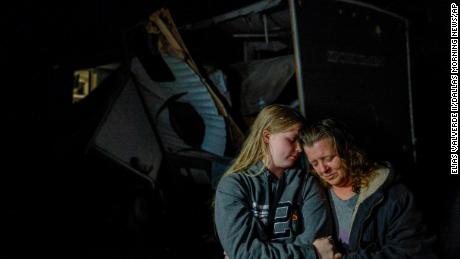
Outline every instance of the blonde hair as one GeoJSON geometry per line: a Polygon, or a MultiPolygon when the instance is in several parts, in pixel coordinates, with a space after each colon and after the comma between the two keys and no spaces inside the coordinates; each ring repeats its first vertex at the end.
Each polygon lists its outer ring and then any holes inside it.
{"type": "Polygon", "coordinates": [[[244,170],[261,160],[262,160],[266,166],[271,161],[267,161],[270,159],[268,146],[263,139],[263,131],[266,130],[273,134],[285,131],[295,125],[303,126],[305,121],[302,115],[297,111],[285,105],[280,105],[274,104],[265,107],[260,112],[251,127],[250,132],[243,144],[239,154],[227,170],[224,175],[227,175],[244,170]]]}

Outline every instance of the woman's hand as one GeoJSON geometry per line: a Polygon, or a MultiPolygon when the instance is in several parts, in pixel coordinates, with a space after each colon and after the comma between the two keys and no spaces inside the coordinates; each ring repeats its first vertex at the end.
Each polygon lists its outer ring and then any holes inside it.
{"type": "Polygon", "coordinates": [[[343,256],[339,253],[336,253],[334,248],[333,241],[331,236],[327,236],[329,237],[325,237],[317,239],[313,242],[313,246],[314,246],[317,252],[319,259],[339,259],[343,256]]]}

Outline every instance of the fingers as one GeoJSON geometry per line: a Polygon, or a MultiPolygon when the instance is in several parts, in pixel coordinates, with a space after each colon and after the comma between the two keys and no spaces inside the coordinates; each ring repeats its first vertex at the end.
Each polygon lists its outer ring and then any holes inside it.
{"type": "Polygon", "coordinates": [[[329,244],[333,245],[333,241],[332,237],[324,237],[314,240],[313,244],[329,244]]]}
{"type": "Polygon", "coordinates": [[[318,240],[322,240],[326,239],[329,240],[333,240],[332,236],[330,234],[329,236],[325,236],[317,239],[318,240]]]}
{"type": "Polygon", "coordinates": [[[341,253],[337,253],[335,254],[334,255],[334,259],[341,259],[342,258],[342,254],[341,253]]]}

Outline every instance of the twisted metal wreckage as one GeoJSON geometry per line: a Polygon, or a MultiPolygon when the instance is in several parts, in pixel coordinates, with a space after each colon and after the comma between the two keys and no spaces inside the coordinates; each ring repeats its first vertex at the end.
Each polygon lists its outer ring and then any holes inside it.
{"type": "MultiPolygon", "coordinates": [[[[292,54],[271,58],[254,60],[232,64],[232,69],[238,73],[242,81],[240,95],[235,97],[241,102],[239,106],[232,105],[231,94],[226,83],[227,76],[219,69],[203,69],[203,64],[199,65],[195,62],[185,44],[168,10],[161,9],[151,14],[145,28],[150,46],[150,52],[156,54],[145,57],[133,56],[129,61],[129,75],[101,123],[89,146],[93,149],[123,166],[154,185],[162,160],[177,166],[179,170],[191,175],[198,183],[215,184],[232,157],[232,153],[240,147],[244,139],[243,129],[249,126],[236,123],[234,116],[238,112],[250,124],[250,119],[266,104],[272,103],[280,94],[294,75],[294,64],[292,54]],[[168,69],[148,71],[152,68],[145,65],[145,60],[154,56],[168,69]],[[157,80],[158,73],[170,74],[169,80],[157,80]],[[191,161],[203,161],[197,165],[190,165],[191,161]]],[[[270,48],[281,44],[278,40],[263,45],[270,48]]],[[[273,3],[256,8],[260,11],[272,7],[273,3]]],[[[294,97],[292,105],[298,105],[294,97]]]]}

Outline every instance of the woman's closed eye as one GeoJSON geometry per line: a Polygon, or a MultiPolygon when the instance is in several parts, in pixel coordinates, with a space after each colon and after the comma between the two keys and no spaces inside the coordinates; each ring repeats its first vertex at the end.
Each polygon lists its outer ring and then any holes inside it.
{"type": "Polygon", "coordinates": [[[327,156],[326,158],[325,156],[325,161],[329,162],[333,160],[335,156],[327,156]]]}
{"type": "Polygon", "coordinates": [[[297,142],[297,138],[287,138],[287,140],[291,143],[297,142]]]}

